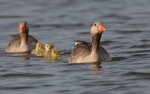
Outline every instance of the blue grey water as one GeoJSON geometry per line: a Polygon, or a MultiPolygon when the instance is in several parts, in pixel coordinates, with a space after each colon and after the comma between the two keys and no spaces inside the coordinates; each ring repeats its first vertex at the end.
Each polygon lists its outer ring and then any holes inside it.
{"type": "Polygon", "coordinates": [[[150,94],[150,0],[1,0],[0,3],[0,94],[150,94]],[[59,61],[46,61],[42,58],[37,57],[32,55],[20,55],[5,53],[5,48],[8,44],[12,38],[8,35],[18,33],[17,29],[18,27],[18,22],[24,20],[28,22],[30,30],[30,34],[37,38],[38,40],[44,44],[48,42],[54,42],[55,47],[58,48],[63,59],[59,61]],[[90,41],[90,28],[94,21],[101,21],[107,29],[107,31],[103,33],[101,40],[101,45],[108,51],[112,58],[112,60],[107,62],[101,62],[101,65],[95,64],[72,64],[68,63],[68,57],[70,52],[74,46],[74,40],[83,40],[90,41]]]}

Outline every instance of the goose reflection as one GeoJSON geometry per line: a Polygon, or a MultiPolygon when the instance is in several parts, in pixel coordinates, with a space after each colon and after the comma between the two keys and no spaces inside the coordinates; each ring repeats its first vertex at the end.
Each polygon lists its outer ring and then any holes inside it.
{"type": "Polygon", "coordinates": [[[28,70],[26,65],[29,63],[29,58],[30,60],[29,55],[23,55],[25,56],[21,56],[20,59],[20,63],[23,67],[23,71],[26,73],[27,73],[27,69],[28,70]]]}
{"type": "Polygon", "coordinates": [[[92,65],[92,67],[94,70],[92,74],[98,74],[102,73],[102,68],[101,64],[100,66],[101,62],[94,62],[92,65]]]}
{"type": "Polygon", "coordinates": [[[22,52],[24,53],[13,53],[12,56],[23,56],[27,57],[31,54],[27,52],[22,52]]]}

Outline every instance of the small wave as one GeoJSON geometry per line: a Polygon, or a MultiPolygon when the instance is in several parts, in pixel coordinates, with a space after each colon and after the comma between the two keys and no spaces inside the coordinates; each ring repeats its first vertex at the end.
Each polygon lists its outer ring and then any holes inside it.
{"type": "Polygon", "coordinates": [[[141,39],[142,42],[149,42],[150,40],[148,39],[141,39]]]}
{"type": "Polygon", "coordinates": [[[149,48],[150,46],[149,44],[144,44],[146,45],[134,45],[129,48],[149,48]]]}
{"type": "Polygon", "coordinates": [[[0,87],[0,90],[8,90],[21,89],[26,89],[37,88],[34,86],[13,86],[15,87],[11,86],[13,87],[0,87]]]}
{"type": "Polygon", "coordinates": [[[61,50],[60,53],[60,55],[67,55],[71,53],[71,51],[65,50],[61,50]]]}
{"type": "Polygon", "coordinates": [[[111,61],[118,61],[123,60],[128,58],[122,57],[113,57],[112,56],[111,61]]]}
{"type": "Polygon", "coordinates": [[[140,57],[147,56],[149,54],[135,54],[131,56],[140,57]]]}
{"type": "Polygon", "coordinates": [[[0,19],[11,18],[27,18],[32,16],[27,16],[15,15],[8,16],[6,15],[2,15],[1,17],[0,15],[0,19]]]}
{"type": "Polygon", "coordinates": [[[136,76],[145,77],[149,77],[150,79],[150,72],[145,73],[147,72],[129,72],[123,75],[129,76],[133,76],[132,75],[136,76]]]}
{"type": "Polygon", "coordinates": [[[117,30],[115,31],[121,34],[131,34],[134,33],[132,34],[137,33],[135,34],[140,33],[143,31],[137,30],[117,30]]]}
{"type": "Polygon", "coordinates": [[[132,54],[137,53],[146,53],[150,52],[150,50],[134,50],[136,51],[131,51],[121,52],[124,53],[132,54]]]}
{"type": "Polygon", "coordinates": [[[1,75],[1,77],[5,78],[9,77],[7,78],[12,77],[42,77],[51,76],[52,77],[54,75],[50,74],[42,74],[28,73],[9,73],[1,75]]]}
{"type": "Polygon", "coordinates": [[[116,19],[120,18],[118,19],[123,19],[127,20],[132,19],[128,16],[121,15],[115,14],[105,14],[107,15],[103,15],[102,17],[111,18],[118,18],[116,19]]]}
{"type": "Polygon", "coordinates": [[[58,28],[67,27],[78,26],[76,27],[82,26],[86,26],[82,23],[72,24],[70,23],[66,24],[68,23],[64,24],[66,23],[62,24],[42,24],[44,25],[39,24],[35,24],[30,27],[42,27],[49,26],[58,28]]]}
{"type": "Polygon", "coordinates": [[[115,42],[116,41],[106,40],[105,41],[101,41],[100,44],[103,45],[115,42]]]}
{"type": "Polygon", "coordinates": [[[77,34],[82,35],[89,35],[91,33],[86,31],[80,31],[82,32],[78,32],[77,34]]]}

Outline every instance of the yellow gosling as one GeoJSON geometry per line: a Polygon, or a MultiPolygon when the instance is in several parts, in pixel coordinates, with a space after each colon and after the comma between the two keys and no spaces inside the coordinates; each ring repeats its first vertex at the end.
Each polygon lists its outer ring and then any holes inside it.
{"type": "Polygon", "coordinates": [[[41,51],[40,51],[35,55],[37,56],[41,56],[50,55],[51,54],[51,50],[54,46],[53,43],[48,43],[45,45],[45,49],[41,51]]]}
{"type": "Polygon", "coordinates": [[[37,42],[36,44],[36,48],[32,50],[31,54],[35,54],[35,55],[43,50],[43,44],[41,42],[37,42]]]}
{"type": "Polygon", "coordinates": [[[53,47],[51,54],[52,55],[48,55],[43,58],[46,60],[52,60],[56,61],[57,60],[61,60],[61,55],[60,57],[58,49],[54,48],[53,47]]]}
{"type": "Polygon", "coordinates": [[[45,49],[43,57],[44,56],[46,56],[51,55],[51,51],[54,47],[54,44],[52,43],[48,43],[45,45],[45,49]]]}

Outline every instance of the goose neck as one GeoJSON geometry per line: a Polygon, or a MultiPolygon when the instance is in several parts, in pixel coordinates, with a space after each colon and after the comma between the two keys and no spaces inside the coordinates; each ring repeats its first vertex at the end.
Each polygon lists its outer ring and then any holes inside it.
{"type": "Polygon", "coordinates": [[[21,40],[21,44],[27,44],[28,40],[28,33],[21,33],[20,36],[21,40]]]}
{"type": "Polygon", "coordinates": [[[91,34],[92,40],[92,49],[91,53],[94,54],[96,54],[97,53],[99,48],[99,44],[101,37],[102,33],[99,34],[99,33],[95,34],[91,34]]]}

